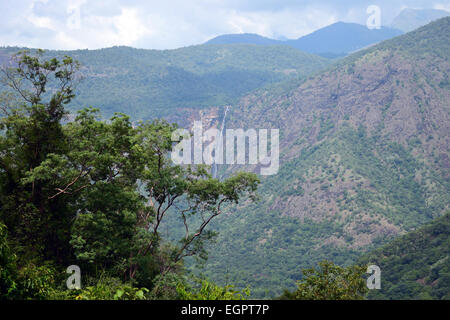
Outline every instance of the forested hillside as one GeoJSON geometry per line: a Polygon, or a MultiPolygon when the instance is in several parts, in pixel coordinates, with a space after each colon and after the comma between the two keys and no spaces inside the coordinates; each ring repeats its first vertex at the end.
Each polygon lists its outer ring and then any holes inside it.
{"type": "Polygon", "coordinates": [[[244,98],[232,108],[226,128],[280,128],[281,164],[279,174],[264,178],[260,188],[261,200],[255,204],[243,204],[230,219],[218,221],[216,226],[220,235],[206,268],[206,274],[216,280],[224,282],[229,281],[244,286],[250,283],[257,297],[279,295],[279,288],[292,285],[300,276],[300,269],[325,258],[340,264],[349,264],[356,261],[359,255],[444,214],[450,202],[448,133],[450,92],[449,88],[450,18],[444,18],[408,34],[392,39],[348,57],[337,65],[309,80],[270,90],[263,89],[244,98]]]}
{"type": "MultiPolygon", "coordinates": [[[[232,45],[210,45],[194,46],[172,50],[148,50],[125,47],[116,47],[98,50],[46,51],[46,57],[69,55],[81,63],[81,74],[84,78],[76,88],[77,96],[67,108],[76,110],[89,106],[100,108],[103,115],[108,118],[115,112],[127,112],[134,120],[173,116],[181,108],[199,109],[230,104],[251,91],[269,84],[294,78],[301,78],[322,69],[328,65],[328,61],[321,57],[305,53],[290,47],[278,46],[264,47],[255,45],[236,44],[232,45]]],[[[0,48],[0,63],[7,61],[10,55],[17,52],[19,48],[0,48]]]]}
{"type": "Polygon", "coordinates": [[[450,213],[447,214],[416,230],[411,232],[372,252],[358,261],[363,264],[376,264],[382,269],[382,284],[380,290],[369,291],[369,299],[446,299],[450,299],[450,213]]]}

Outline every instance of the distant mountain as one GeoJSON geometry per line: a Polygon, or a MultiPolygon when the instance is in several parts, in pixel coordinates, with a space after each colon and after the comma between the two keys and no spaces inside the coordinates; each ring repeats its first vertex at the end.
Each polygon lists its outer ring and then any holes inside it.
{"type": "Polygon", "coordinates": [[[381,270],[381,289],[369,291],[369,299],[392,299],[396,300],[413,299],[443,299],[450,300],[450,212],[444,216],[434,220],[429,224],[409,233],[370,253],[358,261],[362,264],[374,264],[379,266],[381,270]]]}
{"type": "Polygon", "coordinates": [[[219,36],[208,41],[206,44],[225,44],[240,43],[264,45],[287,45],[306,52],[316,54],[328,58],[336,58],[357,50],[379,42],[402,34],[403,32],[399,30],[387,27],[382,27],[379,29],[369,29],[365,26],[354,23],[337,22],[307,35],[294,40],[276,40],[268,38],[255,34],[231,34],[219,36]]]}
{"type": "Polygon", "coordinates": [[[450,12],[444,10],[430,9],[404,9],[393,21],[391,25],[394,28],[399,29],[405,32],[408,32],[427,24],[433,21],[450,15],[450,12]]]}
{"type": "MultiPolygon", "coordinates": [[[[354,263],[360,255],[384,244],[398,236],[415,229],[448,212],[450,201],[450,152],[448,142],[450,87],[450,16],[431,23],[414,31],[380,43],[346,57],[334,65],[305,81],[298,81],[259,90],[243,98],[228,111],[226,128],[274,128],[280,131],[280,169],[276,175],[263,177],[259,190],[260,202],[242,205],[234,213],[216,220],[216,226],[219,236],[210,254],[204,274],[221,283],[233,283],[244,287],[249,284],[256,297],[276,296],[283,287],[292,287],[301,274],[301,268],[310,267],[322,259],[345,265],[354,263]]],[[[260,166],[241,167],[219,166],[219,177],[244,168],[259,173],[260,166]]]]}
{"type": "Polygon", "coordinates": [[[286,44],[306,52],[322,55],[332,54],[343,55],[382,41],[402,34],[402,31],[386,27],[382,27],[379,29],[370,29],[360,24],[352,23],[337,22],[298,39],[286,41],[286,44]]]}
{"type": "Polygon", "coordinates": [[[268,45],[275,45],[279,44],[279,45],[283,44],[282,41],[272,39],[255,34],[249,33],[244,33],[242,34],[227,34],[218,36],[206,42],[205,44],[227,44],[242,43],[247,44],[268,45]]]}
{"type": "MultiPolygon", "coordinates": [[[[172,50],[148,50],[125,47],[116,47],[97,50],[47,51],[48,57],[68,55],[81,62],[84,79],[78,86],[78,94],[69,107],[73,110],[88,106],[94,106],[100,108],[105,116],[109,116],[116,112],[125,112],[135,119],[147,119],[159,117],[166,117],[173,119],[183,118],[178,108],[200,109],[227,105],[234,102],[254,89],[285,80],[307,76],[326,67],[329,63],[327,59],[300,51],[287,46],[260,46],[244,44],[233,44],[231,45],[201,45],[172,50]]],[[[0,48],[0,61],[6,62],[9,56],[19,50],[19,48],[0,48]]]]}

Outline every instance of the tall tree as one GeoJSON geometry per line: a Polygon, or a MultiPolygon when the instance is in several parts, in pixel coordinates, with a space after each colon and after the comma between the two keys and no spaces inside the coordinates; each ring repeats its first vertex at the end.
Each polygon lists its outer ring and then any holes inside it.
{"type": "Polygon", "coordinates": [[[50,198],[56,187],[51,179],[29,179],[36,169],[52,154],[64,154],[68,149],[62,129],[61,121],[66,114],[64,107],[74,97],[73,88],[75,78],[79,65],[67,56],[61,61],[54,59],[43,61],[43,51],[38,50],[34,57],[26,51],[14,55],[11,66],[2,69],[3,82],[12,90],[8,91],[22,99],[19,104],[2,106],[3,116],[0,120],[0,127],[4,134],[0,138],[1,153],[0,158],[0,196],[1,200],[0,217],[8,225],[11,237],[19,241],[21,247],[28,255],[37,256],[62,262],[67,260],[70,220],[74,214],[67,208],[65,202],[50,198]]]}
{"type": "Polygon", "coordinates": [[[341,267],[329,261],[321,261],[318,268],[303,269],[304,278],[297,282],[297,290],[292,293],[286,290],[281,299],[312,300],[360,300],[364,299],[368,291],[364,277],[366,267],[358,266],[341,267]]]}
{"type": "Polygon", "coordinates": [[[236,203],[247,194],[253,199],[259,181],[254,174],[240,173],[223,181],[213,179],[205,166],[175,166],[169,156],[173,145],[172,134],[177,127],[161,120],[133,124],[125,114],[117,114],[108,121],[100,120],[99,110],[91,108],[79,111],[75,119],[64,124],[65,106],[74,97],[73,87],[79,65],[70,58],[43,60],[43,52],[38,50],[35,57],[24,51],[14,57],[14,66],[3,70],[5,83],[13,90],[3,94],[9,99],[2,107],[4,114],[0,124],[4,134],[0,136],[0,218],[10,230],[10,237],[21,259],[38,263],[48,260],[61,267],[70,264],[79,264],[85,274],[95,277],[104,273],[150,286],[157,275],[163,276],[181,268],[185,256],[205,256],[204,243],[215,234],[207,229],[211,221],[223,212],[223,206],[236,203]],[[183,221],[186,232],[178,244],[161,247],[160,227],[167,214],[176,214],[183,221]],[[10,101],[12,93],[20,100],[19,104],[10,101]],[[187,217],[198,216],[196,225],[187,217]]]}

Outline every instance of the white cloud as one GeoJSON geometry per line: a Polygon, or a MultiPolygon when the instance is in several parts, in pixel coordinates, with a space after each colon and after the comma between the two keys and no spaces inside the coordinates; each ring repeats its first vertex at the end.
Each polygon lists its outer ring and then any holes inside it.
{"type": "Polygon", "coordinates": [[[285,9],[277,12],[264,11],[254,12],[239,12],[235,11],[230,14],[227,22],[231,27],[231,33],[256,33],[268,37],[278,37],[281,35],[288,38],[297,38],[312,32],[317,29],[338,21],[332,12],[328,12],[311,8],[305,10],[289,10],[285,9]]]}
{"type": "MultiPolygon", "coordinates": [[[[53,49],[98,48],[116,45],[125,45],[144,48],[166,49],[202,43],[207,40],[218,35],[228,33],[256,33],[269,37],[279,37],[296,38],[337,21],[365,23],[366,17],[365,8],[373,1],[357,0],[343,0],[338,2],[329,0],[195,0],[111,0],[107,1],[91,0],[0,0],[0,10],[3,14],[0,24],[0,45],[18,45],[53,49]]],[[[432,6],[449,10],[449,4],[442,1],[431,4],[425,0],[378,0],[379,4],[382,9],[382,21],[389,21],[402,6],[415,7],[432,6]]]]}
{"type": "Polygon", "coordinates": [[[436,4],[432,7],[435,9],[449,11],[450,13],[450,3],[437,3],[439,4],[436,4]]]}

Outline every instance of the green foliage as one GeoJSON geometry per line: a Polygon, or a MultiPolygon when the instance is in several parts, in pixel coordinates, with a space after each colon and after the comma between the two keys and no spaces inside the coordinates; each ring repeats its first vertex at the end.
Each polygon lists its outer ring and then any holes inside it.
{"type": "Polygon", "coordinates": [[[362,57],[377,52],[381,52],[387,50],[396,55],[414,59],[432,55],[448,60],[450,49],[450,37],[447,32],[450,27],[450,17],[446,17],[432,22],[422,27],[392,39],[386,40],[374,46],[361,50],[356,53],[344,58],[334,65],[335,68],[344,65],[350,65],[354,66],[354,63],[362,57]]]}
{"type": "Polygon", "coordinates": [[[250,291],[248,288],[242,291],[238,291],[234,289],[234,286],[229,285],[222,287],[218,286],[215,284],[206,280],[197,280],[200,284],[200,288],[194,289],[188,289],[182,284],[178,284],[177,291],[181,300],[244,300],[250,295],[250,291]]]}
{"type": "Polygon", "coordinates": [[[129,285],[111,286],[100,284],[95,285],[97,286],[90,286],[85,289],[81,291],[76,293],[75,299],[78,300],[145,300],[149,289],[143,288],[135,288],[129,285]]]}
{"type": "Polygon", "coordinates": [[[7,230],[5,225],[0,221],[0,300],[14,298],[17,293],[17,274],[16,255],[12,252],[7,239],[7,230]]]}
{"type": "Polygon", "coordinates": [[[19,286],[19,292],[18,294],[21,299],[31,299],[42,300],[49,299],[52,294],[53,294],[55,286],[55,269],[51,266],[47,265],[37,266],[31,263],[26,264],[28,265],[22,267],[19,271],[18,278],[19,286]]]}
{"type": "Polygon", "coordinates": [[[330,261],[325,260],[318,263],[319,269],[311,268],[302,270],[303,276],[301,280],[297,281],[297,288],[294,292],[284,288],[282,295],[276,298],[280,300],[360,300],[364,299],[368,291],[364,277],[366,267],[354,265],[347,267],[341,267],[330,261]]]}
{"type": "Polygon", "coordinates": [[[42,174],[39,180],[35,178],[38,173],[33,171],[52,158],[67,152],[67,142],[62,130],[61,122],[66,113],[63,105],[70,102],[73,97],[72,80],[79,65],[66,56],[61,62],[55,59],[42,62],[42,52],[38,51],[36,56],[30,56],[26,51],[13,56],[16,66],[2,70],[6,84],[15,90],[15,94],[22,98],[22,102],[3,110],[4,114],[0,121],[0,129],[4,131],[0,138],[2,154],[0,161],[0,201],[1,205],[0,218],[8,227],[11,240],[20,239],[22,255],[32,257],[40,256],[45,260],[51,257],[63,261],[68,257],[61,252],[69,252],[67,239],[71,216],[75,213],[65,203],[51,200],[51,196],[59,185],[46,174],[42,174]],[[54,84],[50,94],[47,90],[50,83],[54,84]],[[53,215],[58,211],[58,219],[53,215]]]}
{"type": "Polygon", "coordinates": [[[366,282],[363,276],[366,270],[365,266],[350,266],[345,268],[338,266],[331,262],[327,261],[321,261],[318,269],[312,268],[303,270],[304,278],[297,282],[297,290],[295,295],[295,299],[302,300],[360,300],[364,298],[368,290],[366,286],[366,282]]]}
{"type": "MultiPolygon", "coordinates": [[[[259,90],[234,118],[259,128],[262,123],[280,129],[283,150],[279,175],[262,179],[260,203],[242,202],[242,197],[248,195],[253,199],[258,180],[254,175],[241,173],[224,180],[212,179],[205,167],[179,167],[170,162],[171,134],[176,127],[162,121],[134,123],[125,115],[117,114],[108,121],[101,120],[94,109],[82,110],[67,123],[63,121],[68,103],[78,109],[88,103],[102,107],[102,112],[109,115],[126,105],[131,108],[134,117],[151,118],[168,113],[179,107],[201,107],[226,104],[256,87],[284,79],[283,72],[293,68],[300,77],[305,60],[288,58],[282,62],[278,48],[255,52],[255,47],[194,47],[172,51],[162,58],[159,52],[119,48],[106,49],[93,52],[77,51],[77,57],[85,62],[88,79],[80,88],[87,95],[73,99],[72,82],[77,64],[70,59],[41,61],[42,56],[18,55],[19,68],[6,70],[6,83],[20,89],[1,92],[0,98],[8,111],[0,121],[0,219],[8,228],[8,242],[17,259],[18,269],[24,268],[22,279],[32,279],[28,288],[30,297],[43,298],[56,285],[44,268],[43,280],[33,270],[49,262],[59,270],[76,261],[87,275],[95,279],[103,272],[134,288],[146,287],[150,298],[176,298],[185,263],[194,270],[189,257],[210,258],[204,273],[218,284],[234,283],[239,289],[251,285],[255,297],[274,297],[284,287],[290,287],[301,276],[298,270],[324,259],[346,266],[353,264],[361,253],[387,241],[400,232],[411,230],[442,214],[449,204],[448,168],[440,124],[445,110],[439,109],[445,99],[447,78],[445,71],[449,56],[449,17],[401,37],[358,52],[325,73],[307,82],[295,81],[259,90]],[[387,70],[376,82],[363,71],[381,59],[387,70]],[[398,98],[413,94],[417,103],[412,110],[398,98]],[[414,122],[399,126],[395,113],[400,111],[414,122]],[[354,108],[353,101],[378,104],[354,108]],[[170,225],[170,236],[164,237],[162,226],[170,225]],[[305,127],[299,131],[293,124],[297,119],[305,127]],[[104,66],[107,60],[117,61],[114,67],[104,66]],[[293,138],[298,144],[290,144],[286,137],[293,138]],[[212,245],[217,230],[219,241],[212,245]],[[268,53],[274,65],[264,59],[268,53]],[[393,85],[398,78],[402,86],[393,85]],[[153,105],[149,115],[149,100],[153,105]]],[[[401,245],[402,251],[390,255],[386,264],[394,278],[387,278],[387,292],[377,293],[389,297],[433,297],[446,298],[448,275],[445,235],[424,238],[436,242],[436,251],[418,240],[411,242],[429,253],[429,260],[401,245]],[[418,259],[422,264],[409,271],[410,259],[418,259]]],[[[118,291],[105,289],[112,298],[118,291]]],[[[311,69],[319,67],[313,60],[311,69]]]]}
{"type": "Polygon", "coordinates": [[[64,290],[61,289],[53,291],[49,298],[55,300],[146,300],[148,297],[149,290],[145,288],[138,288],[133,286],[129,283],[125,283],[119,279],[102,275],[98,278],[89,279],[91,283],[82,289],[64,290]]]}
{"type": "Polygon", "coordinates": [[[153,287],[149,295],[150,299],[157,300],[179,300],[180,296],[177,290],[178,286],[187,286],[185,278],[178,273],[173,272],[169,272],[163,276],[161,275],[156,276],[153,282],[153,287]]]}
{"type": "Polygon", "coordinates": [[[450,299],[450,237],[450,213],[447,214],[418,229],[398,238],[384,246],[365,255],[360,259],[361,263],[377,264],[382,271],[381,282],[381,289],[371,291],[367,297],[371,299],[450,299]]]}

